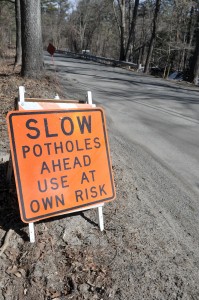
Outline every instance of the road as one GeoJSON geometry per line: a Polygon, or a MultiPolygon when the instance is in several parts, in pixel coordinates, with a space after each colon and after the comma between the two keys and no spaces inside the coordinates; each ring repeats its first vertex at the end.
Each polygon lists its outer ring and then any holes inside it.
{"type": "Polygon", "coordinates": [[[55,60],[59,74],[64,78],[75,81],[77,86],[81,85],[84,90],[91,90],[95,103],[104,107],[108,116],[114,123],[115,128],[124,136],[133,143],[139,144],[141,146],[174,173],[192,189],[198,193],[199,191],[199,169],[198,165],[199,159],[199,140],[198,136],[199,128],[199,89],[194,90],[169,82],[147,76],[143,76],[137,73],[118,68],[114,68],[86,61],[56,55],[55,60]]]}
{"type": "MultiPolygon", "coordinates": [[[[2,242],[1,249],[0,300],[25,299],[23,300],[63,299],[146,300],[199,300],[199,170],[198,166],[199,156],[198,151],[199,141],[198,137],[199,125],[199,89],[183,84],[166,81],[123,69],[103,65],[56,54],[54,58],[54,65],[49,55],[45,54],[47,79],[39,84],[37,80],[26,81],[28,94],[34,96],[39,92],[39,97],[54,97],[58,90],[61,97],[84,99],[87,91],[92,90],[93,102],[105,109],[112,161],[112,166],[116,188],[116,200],[105,204],[103,210],[105,231],[101,232],[98,227],[98,216],[96,208],[35,223],[36,243],[30,244],[27,239],[29,233],[27,225],[20,222],[14,180],[8,189],[5,178],[7,163],[1,163],[1,219],[0,235],[2,242]],[[7,236],[12,233],[10,240],[7,236]]],[[[11,107],[12,99],[8,104],[2,101],[2,119],[5,123],[5,111],[11,107]]],[[[9,148],[5,136],[2,141],[6,153],[9,148]]],[[[12,78],[6,89],[10,91],[10,84],[21,82],[12,78]]],[[[34,169],[30,165],[30,173],[34,169]]]]}
{"type": "Polygon", "coordinates": [[[198,166],[199,158],[199,141],[198,137],[199,127],[199,89],[182,84],[166,81],[123,69],[111,67],[60,55],[55,55],[55,67],[46,55],[47,68],[50,68],[57,81],[64,85],[66,94],[71,97],[84,98],[87,90],[92,91],[94,103],[105,108],[106,112],[117,198],[104,207],[105,223],[105,232],[101,234],[93,228],[93,210],[86,212],[84,217],[72,218],[68,219],[69,224],[59,223],[67,228],[67,245],[78,247],[72,242],[77,233],[82,237],[80,244],[93,251],[93,255],[99,264],[106,266],[109,273],[107,284],[110,289],[104,299],[124,300],[163,299],[199,299],[199,170],[198,166]]]}

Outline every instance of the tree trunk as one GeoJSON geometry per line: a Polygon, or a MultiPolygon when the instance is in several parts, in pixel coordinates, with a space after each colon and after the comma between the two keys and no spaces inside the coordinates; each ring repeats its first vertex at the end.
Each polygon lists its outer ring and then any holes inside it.
{"type": "Polygon", "coordinates": [[[196,44],[194,52],[192,59],[190,73],[190,81],[194,83],[196,85],[198,85],[199,77],[199,12],[198,10],[198,15],[197,19],[195,35],[196,40],[196,44]]]}
{"type": "Polygon", "coordinates": [[[22,66],[21,75],[27,77],[38,78],[42,75],[43,71],[43,51],[42,42],[41,19],[41,9],[40,0],[21,0],[21,17],[22,27],[21,25],[22,33],[22,66]]]}
{"type": "Polygon", "coordinates": [[[192,65],[193,64],[191,72],[191,82],[192,82],[196,85],[198,85],[199,81],[199,32],[198,30],[197,42],[196,40],[196,45],[193,57],[193,61],[192,65]]]}
{"type": "Polygon", "coordinates": [[[144,73],[148,73],[149,69],[149,65],[151,60],[154,44],[156,36],[157,28],[158,17],[159,15],[160,10],[161,0],[156,0],[154,16],[153,21],[153,28],[151,37],[150,41],[149,46],[147,57],[144,70],[144,73]]]}
{"type": "Polygon", "coordinates": [[[125,59],[125,55],[124,40],[124,32],[122,28],[121,29],[120,44],[120,55],[119,60],[124,61],[125,59]]]}
{"type": "MultiPolygon", "coordinates": [[[[189,48],[190,48],[191,44],[191,39],[192,41],[191,35],[193,19],[194,9],[194,7],[192,6],[190,11],[190,15],[188,25],[186,37],[186,43],[189,48]]],[[[187,62],[189,55],[190,50],[188,49],[186,49],[185,52],[184,60],[184,64],[183,69],[186,70],[187,66],[187,62]]]]}
{"type": "Polygon", "coordinates": [[[129,49],[131,43],[133,43],[134,46],[135,38],[135,30],[137,18],[138,7],[139,5],[139,0],[135,0],[134,8],[133,13],[131,24],[130,28],[129,35],[126,47],[125,54],[125,58],[126,60],[129,49]]]}
{"type": "Polygon", "coordinates": [[[20,65],[21,65],[22,61],[22,54],[21,37],[21,17],[20,4],[20,0],[15,0],[15,10],[16,28],[16,48],[15,65],[13,66],[20,65]]]}
{"type": "Polygon", "coordinates": [[[120,58],[118,58],[122,61],[125,60],[125,26],[126,28],[125,19],[125,0],[122,0],[122,2],[120,6],[121,18],[120,37],[120,58]]]}

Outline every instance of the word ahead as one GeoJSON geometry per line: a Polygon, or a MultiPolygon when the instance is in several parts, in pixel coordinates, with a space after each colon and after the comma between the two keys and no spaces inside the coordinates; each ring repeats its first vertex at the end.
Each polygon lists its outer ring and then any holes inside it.
{"type": "Polygon", "coordinates": [[[32,111],[26,111],[10,112],[7,116],[10,139],[12,156],[15,174],[21,218],[25,222],[30,222],[74,211],[86,206],[91,206],[101,202],[109,201],[115,199],[115,192],[111,166],[104,114],[101,109],[74,109],[72,110],[32,111]]]}

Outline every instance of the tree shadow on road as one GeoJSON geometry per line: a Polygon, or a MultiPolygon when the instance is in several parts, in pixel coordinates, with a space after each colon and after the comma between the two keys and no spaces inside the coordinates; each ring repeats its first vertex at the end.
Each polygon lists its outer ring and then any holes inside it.
{"type": "MultiPolygon", "coordinates": [[[[83,59],[69,56],[61,54],[56,54],[55,58],[56,57],[60,57],[61,61],[70,62],[79,64],[86,65],[90,65],[88,66],[94,65],[94,68],[96,78],[100,79],[121,81],[122,82],[128,82],[134,84],[141,85],[145,84],[154,87],[164,87],[177,92],[184,91],[190,92],[199,93],[199,89],[195,86],[191,86],[187,87],[187,83],[185,82],[175,83],[177,82],[165,80],[161,78],[156,78],[150,75],[142,73],[138,73],[134,71],[133,72],[127,69],[120,68],[105,64],[97,63],[91,61],[87,61],[83,59]],[[128,79],[121,78],[117,78],[113,77],[111,78],[105,75],[106,72],[112,73],[113,75],[116,74],[124,76],[128,78],[128,79]],[[106,67],[106,70],[99,70],[99,75],[96,75],[97,71],[95,65],[106,67]],[[100,74],[103,72],[103,75],[100,74]]],[[[66,68],[68,73],[75,74],[79,74],[93,77],[94,75],[91,74],[89,75],[85,73],[80,73],[80,70],[87,70],[91,71],[93,68],[85,68],[81,66],[81,69],[79,66],[75,67],[62,66],[61,68],[66,68]],[[77,72],[73,71],[77,68],[77,72]]]]}

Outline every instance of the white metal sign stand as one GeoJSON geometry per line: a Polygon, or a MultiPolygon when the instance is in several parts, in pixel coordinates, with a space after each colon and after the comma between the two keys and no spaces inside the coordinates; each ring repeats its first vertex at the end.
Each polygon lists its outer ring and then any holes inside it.
{"type": "MultiPolygon", "coordinates": [[[[19,97],[18,108],[25,109],[23,110],[32,109],[42,109],[42,107],[38,107],[38,103],[34,101],[32,103],[30,98],[27,103],[25,96],[25,90],[24,86],[20,86],[19,89],[19,97]]],[[[86,210],[93,208],[98,208],[98,216],[100,232],[104,230],[104,228],[103,209],[104,203],[97,205],[72,211],[71,213],[86,210]]],[[[60,100],[58,94],[57,96],[56,94],[55,99],[51,99],[55,104],[62,105],[59,107],[74,107],[75,104],[70,104],[70,101],[67,103],[61,100],[60,100]]],[[[29,223],[29,230],[30,242],[33,243],[35,242],[35,236],[34,223],[29,223]]],[[[95,106],[92,101],[92,95],[91,91],[87,91],[87,104],[91,105],[91,107],[95,107],[95,106]]],[[[7,174],[7,180],[10,181],[12,172],[11,174],[10,167],[7,174]]],[[[45,101],[46,103],[49,101],[45,101]]]]}

